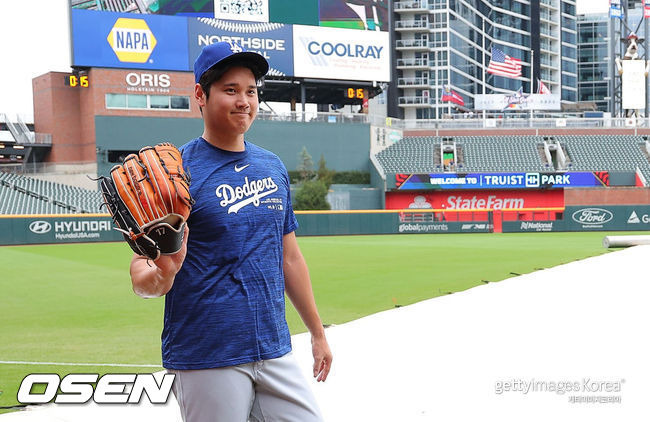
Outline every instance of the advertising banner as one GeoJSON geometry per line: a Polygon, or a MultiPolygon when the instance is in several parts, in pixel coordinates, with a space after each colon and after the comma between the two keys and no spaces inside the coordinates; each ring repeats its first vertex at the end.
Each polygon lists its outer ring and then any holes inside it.
{"type": "Polygon", "coordinates": [[[200,53],[201,49],[207,45],[222,41],[237,43],[247,50],[255,51],[264,56],[269,62],[270,68],[268,74],[272,76],[293,76],[293,45],[292,26],[283,24],[271,23],[230,22],[221,20],[204,18],[190,19],[188,24],[189,40],[189,58],[188,69],[192,69],[195,60],[200,53]]]}
{"type": "Polygon", "coordinates": [[[609,185],[609,172],[566,172],[564,173],[470,173],[466,174],[456,173],[426,174],[395,174],[396,188],[400,190],[447,190],[470,189],[515,189],[530,188],[528,189],[579,187],[601,187],[609,185]]]}
{"type": "Polygon", "coordinates": [[[419,192],[387,192],[386,197],[386,209],[444,209],[448,210],[461,209],[512,209],[535,208],[559,208],[564,206],[564,193],[560,190],[536,191],[525,190],[493,191],[470,190],[453,192],[433,191],[425,193],[419,192]]]}
{"type": "Polygon", "coordinates": [[[645,86],[646,82],[645,77],[645,68],[646,64],[645,60],[622,60],[622,64],[623,72],[621,76],[622,80],[622,105],[623,109],[645,109],[645,86]]]}
{"type": "Polygon", "coordinates": [[[109,216],[83,217],[44,217],[36,216],[32,218],[0,218],[0,244],[4,245],[25,244],[44,244],[86,242],[99,242],[123,240],[122,234],[113,229],[112,221],[109,216]]]}
{"type": "Polygon", "coordinates": [[[294,62],[294,76],[300,77],[366,81],[390,81],[390,52],[389,33],[377,31],[362,31],[321,27],[294,25],[293,30],[294,62]]]}
{"type": "Polygon", "coordinates": [[[479,94],[475,95],[475,110],[497,110],[501,111],[512,110],[561,110],[561,96],[549,94],[527,94],[518,92],[511,95],[499,94],[479,94]]]}
{"type": "Polygon", "coordinates": [[[645,205],[631,206],[567,206],[563,214],[564,218],[560,220],[548,221],[503,221],[503,232],[542,231],[641,231],[650,230],[650,206],[645,205]]]}
{"type": "Polygon", "coordinates": [[[72,49],[73,65],[77,66],[188,71],[188,53],[187,18],[183,17],[158,15],[138,15],[126,13],[101,12],[90,10],[71,9],[72,35],[72,49]]]}
{"type": "Polygon", "coordinates": [[[320,26],[336,27],[352,29],[376,31],[389,31],[389,21],[388,17],[389,13],[388,1],[384,0],[356,0],[353,2],[349,2],[333,0],[319,0],[319,16],[320,26]]]}
{"type": "Polygon", "coordinates": [[[407,223],[399,222],[397,228],[397,233],[419,233],[423,234],[430,233],[486,233],[491,231],[492,226],[486,222],[476,223],[453,222],[435,223],[430,222],[424,223],[407,223]]]}

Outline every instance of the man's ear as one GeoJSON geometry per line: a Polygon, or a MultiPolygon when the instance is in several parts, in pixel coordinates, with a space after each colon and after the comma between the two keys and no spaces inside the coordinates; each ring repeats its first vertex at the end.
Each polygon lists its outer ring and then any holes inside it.
{"type": "Polygon", "coordinates": [[[206,94],[203,89],[201,85],[197,83],[196,85],[195,83],[195,88],[194,93],[197,103],[201,108],[205,106],[207,98],[206,94]]]}

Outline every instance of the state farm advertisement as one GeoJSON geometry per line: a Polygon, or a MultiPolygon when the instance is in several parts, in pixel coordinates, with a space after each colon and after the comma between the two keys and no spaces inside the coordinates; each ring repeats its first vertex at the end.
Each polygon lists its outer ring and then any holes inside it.
{"type": "Polygon", "coordinates": [[[460,191],[437,191],[415,192],[387,192],[386,197],[386,209],[512,209],[537,208],[564,207],[564,190],[533,191],[527,190],[497,191],[473,190],[464,190],[460,191]]]}

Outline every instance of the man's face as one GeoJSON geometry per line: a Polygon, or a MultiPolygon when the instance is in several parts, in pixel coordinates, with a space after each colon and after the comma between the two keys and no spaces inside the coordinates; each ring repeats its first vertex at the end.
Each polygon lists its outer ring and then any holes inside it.
{"type": "Polygon", "coordinates": [[[236,135],[243,135],[249,128],[256,116],[259,104],[256,81],[251,70],[245,67],[232,67],[221,78],[210,86],[209,95],[206,99],[205,93],[196,96],[199,103],[203,108],[205,122],[224,134],[236,135]]]}

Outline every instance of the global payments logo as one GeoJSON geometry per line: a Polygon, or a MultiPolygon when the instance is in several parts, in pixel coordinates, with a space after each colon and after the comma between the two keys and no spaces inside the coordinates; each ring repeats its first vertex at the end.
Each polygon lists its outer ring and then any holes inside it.
{"type": "Polygon", "coordinates": [[[108,36],[107,40],[120,62],[143,63],[147,62],[157,43],[156,39],[144,19],[118,18],[108,36]]]}

